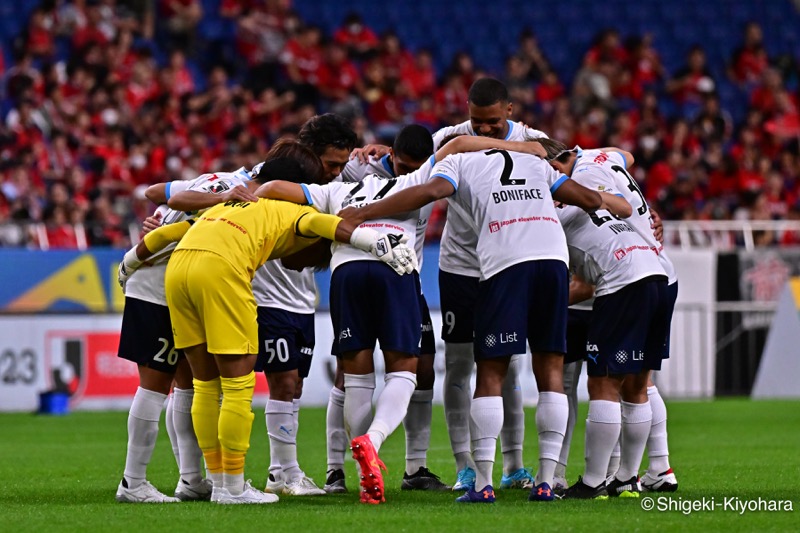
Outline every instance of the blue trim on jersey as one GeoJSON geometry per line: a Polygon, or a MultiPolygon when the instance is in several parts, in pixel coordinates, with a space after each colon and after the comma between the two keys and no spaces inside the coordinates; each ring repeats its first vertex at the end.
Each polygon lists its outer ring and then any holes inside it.
{"type": "Polygon", "coordinates": [[[431,167],[435,166],[436,161],[435,156],[435,154],[432,154],[428,161],[431,167]]]}
{"type": "Polygon", "coordinates": [[[250,171],[249,171],[244,167],[239,168],[234,174],[241,177],[246,180],[249,181],[253,179],[253,176],[250,171]]]}
{"type": "Polygon", "coordinates": [[[171,182],[167,182],[166,184],[165,191],[165,196],[167,201],[170,199],[171,195],[171,182]]]}
{"type": "Polygon", "coordinates": [[[313,202],[309,191],[306,185],[304,184],[300,184],[301,187],[305,196],[307,203],[307,205],[312,206],[313,202]]]}
{"type": "Polygon", "coordinates": [[[562,175],[550,188],[550,190],[551,194],[555,192],[569,177],[565,175],[562,175]]]}
{"type": "Polygon", "coordinates": [[[385,170],[387,170],[392,177],[395,177],[395,175],[393,167],[388,163],[389,154],[385,154],[380,160],[385,170]]]}
{"type": "Polygon", "coordinates": [[[622,167],[627,170],[627,161],[624,155],[618,152],[614,151],[608,153],[610,153],[610,154],[619,156],[619,157],[622,161],[622,167]]]}
{"type": "Polygon", "coordinates": [[[621,197],[619,198],[624,198],[624,195],[623,195],[619,193],[614,193],[614,196],[621,197]]]}
{"type": "Polygon", "coordinates": [[[436,178],[436,177],[444,179],[451,183],[455,189],[454,193],[458,190],[458,186],[455,180],[449,176],[446,175],[442,173],[437,173],[433,175],[432,174],[431,179],[436,178]]]}
{"type": "Polygon", "coordinates": [[[507,141],[511,135],[513,128],[513,122],[507,119],[507,121],[509,128],[506,136],[504,140],[506,140],[507,141]]]}

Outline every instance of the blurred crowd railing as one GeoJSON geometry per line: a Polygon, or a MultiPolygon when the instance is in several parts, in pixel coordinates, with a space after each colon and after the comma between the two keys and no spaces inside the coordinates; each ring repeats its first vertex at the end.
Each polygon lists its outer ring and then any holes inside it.
{"type": "Polygon", "coordinates": [[[730,221],[693,220],[689,221],[664,221],[664,240],[667,246],[678,246],[683,249],[702,248],[711,248],[721,251],[726,251],[742,248],[751,251],[759,247],[786,245],[800,245],[800,220],[752,220],[730,221]]]}

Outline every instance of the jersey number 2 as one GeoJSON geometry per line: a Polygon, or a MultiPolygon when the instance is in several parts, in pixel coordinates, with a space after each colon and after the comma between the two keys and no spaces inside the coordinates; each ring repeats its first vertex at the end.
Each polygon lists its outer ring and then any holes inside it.
{"type": "Polygon", "coordinates": [[[525,185],[527,180],[522,178],[510,178],[514,167],[512,157],[504,150],[493,149],[485,152],[485,155],[501,154],[504,160],[504,167],[500,177],[500,182],[502,186],[525,185]]]}

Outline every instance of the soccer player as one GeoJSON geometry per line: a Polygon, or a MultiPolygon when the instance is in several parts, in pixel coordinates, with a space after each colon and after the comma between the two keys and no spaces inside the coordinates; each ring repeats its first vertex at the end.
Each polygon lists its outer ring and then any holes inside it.
{"type": "MultiPolygon", "coordinates": [[[[349,248],[335,245],[332,262],[331,310],[336,338],[334,351],[341,353],[345,380],[344,416],[352,437],[351,446],[362,471],[362,503],[379,503],[384,501],[384,486],[380,469],[383,465],[377,454],[382,443],[404,418],[416,381],[414,373],[415,361],[411,356],[418,354],[421,337],[419,307],[409,303],[408,287],[402,288],[393,277],[389,284],[380,269],[374,269],[368,257],[349,248]],[[386,387],[377,401],[374,420],[371,416],[371,401],[375,386],[372,356],[376,340],[380,341],[387,367],[386,387]],[[370,294],[368,301],[352,297],[361,294],[370,294]]],[[[503,141],[465,138],[463,142],[453,142],[439,151],[417,171],[390,181],[372,175],[357,183],[332,183],[325,186],[303,186],[274,182],[261,187],[257,194],[312,205],[324,212],[335,212],[349,207],[368,205],[403,190],[428,181],[434,161],[460,150],[476,150],[498,145],[506,146],[503,141]]],[[[406,211],[397,217],[378,220],[369,226],[386,227],[399,231],[412,242],[416,243],[420,217],[417,207],[406,211]]],[[[538,146],[530,142],[521,149],[538,151],[538,146]]]]}
{"type": "Polygon", "coordinates": [[[533,368],[540,394],[537,412],[540,458],[536,481],[530,499],[552,500],[553,474],[562,442],[567,416],[567,403],[563,393],[562,375],[567,303],[567,250],[565,238],[553,206],[553,197],[591,211],[606,207],[623,216],[630,216],[630,206],[621,199],[586,189],[560,175],[539,158],[503,150],[454,155],[436,163],[430,181],[344,215],[357,222],[408,211],[441,198],[449,198],[448,214],[459,211],[472,222],[473,231],[478,234],[476,251],[479,262],[481,279],[476,307],[474,348],[478,371],[475,395],[470,408],[471,438],[478,490],[469,489],[457,502],[493,502],[495,498],[492,482],[492,472],[497,440],[503,424],[502,388],[512,355],[524,352],[526,337],[533,353],[533,368]]]}
{"type": "MultiPolygon", "coordinates": [[[[470,434],[469,417],[472,394],[470,381],[474,369],[473,330],[480,275],[479,263],[475,252],[477,237],[468,213],[456,209],[448,214],[440,245],[439,270],[440,305],[443,319],[442,338],[445,343],[444,409],[451,445],[456,463],[457,477],[453,490],[466,490],[474,487],[475,473],[470,458],[470,434]]],[[[548,137],[544,133],[509,120],[513,110],[506,86],[494,78],[481,78],[474,82],[468,93],[469,120],[454,126],[442,128],[434,134],[434,147],[438,149],[446,136],[459,133],[513,141],[523,141],[529,138],[548,137]]],[[[531,488],[533,480],[530,472],[524,467],[522,453],[524,437],[524,415],[519,377],[520,365],[515,355],[509,368],[509,375],[503,387],[504,423],[501,438],[503,457],[503,473],[500,488],[531,488]]]]}
{"type": "MultiPolygon", "coordinates": [[[[298,496],[325,495],[299,467],[296,444],[302,380],[308,376],[314,348],[314,312],[316,293],[313,270],[296,271],[282,267],[281,258],[267,262],[256,271],[252,286],[257,305],[259,336],[259,355],[255,367],[256,372],[264,371],[269,385],[270,397],[266,407],[266,422],[270,443],[270,469],[266,491],[298,496]]],[[[285,157],[297,160],[301,166],[301,178],[311,179],[315,176],[327,175],[317,155],[309,148],[298,142],[284,139],[277,141],[268,154],[265,161],[285,157]]],[[[187,212],[208,208],[219,203],[220,195],[189,190],[170,197],[170,206],[187,212]]],[[[317,124],[328,120],[329,115],[310,119],[317,124]]],[[[340,125],[337,119],[333,127],[340,125]]]]}
{"type": "Polygon", "coordinates": [[[357,142],[357,136],[347,121],[341,116],[331,113],[314,116],[305,123],[298,134],[297,142],[309,148],[319,157],[324,169],[323,182],[330,182],[340,175],[348,162],[350,153],[354,148],[357,142]]]}
{"type": "MultiPolygon", "coordinates": [[[[116,494],[116,499],[121,502],[170,502],[208,499],[211,495],[211,483],[203,478],[200,470],[202,457],[192,425],[191,410],[193,396],[192,375],[182,351],[175,348],[164,288],[164,273],[173,248],[168,248],[151,260],[150,265],[124,286],[125,300],[118,356],[138,363],[140,382],[129,411],[128,426],[128,439],[125,472],[116,494]],[[173,381],[176,383],[166,412],[167,424],[180,472],[180,477],[173,498],[166,496],[146,481],[146,469],[152,455],[158,432],[158,420],[173,381]]],[[[171,194],[184,190],[201,191],[214,197],[216,201],[247,200],[256,198],[242,186],[252,179],[254,173],[241,168],[233,173],[204,174],[191,181],[177,181],[155,185],[148,189],[148,196],[157,203],[167,202],[171,194]]],[[[162,205],[157,212],[165,225],[187,219],[187,214],[162,205]]]]}
{"type": "MultiPolygon", "coordinates": [[[[647,393],[649,372],[660,368],[669,320],[669,298],[667,292],[667,277],[656,250],[629,224],[601,210],[588,215],[568,206],[558,211],[569,244],[571,268],[595,288],[595,298],[587,334],[587,365],[590,402],[586,433],[586,464],[584,475],[563,494],[565,498],[601,498],[607,496],[639,496],[638,470],[651,425],[652,415],[647,393]],[[615,477],[605,483],[611,453],[620,437],[621,428],[621,462],[615,477]]],[[[632,160],[629,154],[619,151],[569,149],[557,141],[545,140],[541,142],[548,151],[548,158],[554,168],[574,181],[597,190],[617,192],[615,174],[627,174],[624,169],[632,160]]],[[[635,188],[631,177],[629,187],[635,188]]]]}
{"type": "MultiPolygon", "coordinates": [[[[277,501],[277,496],[259,491],[243,480],[244,460],[249,444],[253,415],[250,405],[255,381],[253,369],[258,351],[257,311],[251,285],[255,270],[269,259],[276,259],[307,247],[320,237],[350,243],[357,248],[371,253],[398,273],[413,272],[413,251],[395,239],[368,228],[359,228],[335,216],[323,215],[308,207],[261,199],[255,202],[232,201],[210,208],[193,225],[183,222],[160,228],[147,234],[142,242],[126,254],[120,269],[120,277],[123,281],[147,259],[171,242],[180,241],[168,264],[165,280],[168,304],[170,308],[176,347],[184,350],[193,372],[195,393],[192,412],[195,431],[214,485],[211,500],[221,504],[270,503],[277,501]]],[[[295,160],[284,158],[266,162],[260,173],[267,179],[296,179],[303,170],[295,160]]]]}
{"type": "MultiPolygon", "coordinates": [[[[422,316],[422,342],[417,363],[417,387],[412,395],[406,416],[403,421],[406,438],[406,468],[401,486],[402,490],[450,490],[448,486],[427,468],[427,451],[429,447],[432,415],[433,388],[435,377],[434,367],[435,341],[430,314],[424,295],[420,292],[420,304],[422,316]]],[[[427,129],[419,125],[408,125],[399,132],[389,153],[378,159],[370,157],[365,163],[355,159],[350,160],[337,180],[350,183],[362,181],[366,176],[373,175],[386,180],[414,172],[425,164],[434,151],[431,136],[427,129]]],[[[337,378],[329,398],[327,422],[328,478],[325,487],[329,492],[344,492],[344,461],[347,442],[343,412],[344,398],[343,373],[337,358],[337,378]]],[[[417,228],[416,253],[421,268],[425,232],[432,205],[421,210],[417,228]]]]}

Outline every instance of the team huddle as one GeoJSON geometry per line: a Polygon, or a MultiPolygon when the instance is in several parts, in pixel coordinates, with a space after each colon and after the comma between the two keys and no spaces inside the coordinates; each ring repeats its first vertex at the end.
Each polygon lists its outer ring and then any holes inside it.
{"type": "Polygon", "coordinates": [[[140,383],[129,414],[126,465],[116,496],[120,502],[173,502],[208,499],[219,504],[276,503],[279,494],[310,496],[345,492],[345,456],[349,447],[360,471],[360,502],[376,504],[386,501],[380,447],[402,422],[407,437],[403,490],[461,491],[458,503],[494,503],[493,468],[499,436],[503,460],[500,489],[526,489],[532,502],[566,498],[638,497],[640,491],[675,491],[678,483],[669,465],[665,405],[650,378],[668,356],[670,323],[677,294],[677,275],[653,229],[653,216],[628,168],[634,162],[630,153],[614,147],[593,150],[571,149],[543,133],[507,119],[513,110],[504,84],[485,77],[469,88],[469,121],[433,133],[418,124],[403,127],[391,147],[356,148],[356,136],[345,120],[331,113],[311,118],[295,140],[280,139],[257,167],[150,186],[147,196],[161,207],[146,222],[144,240],[125,254],[118,273],[126,295],[118,356],[138,363],[140,383]],[[327,479],[321,488],[299,467],[296,438],[303,380],[309,373],[314,348],[315,270],[331,269],[330,305],[337,370],[327,409],[327,479]],[[439,259],[439,286],[445,348],[444,409],[456,467],[452,487],[427,468],[434,380],[434,331],[419,280],[426,227],[434,202],[444,198],[448,206],[439,259]],[[244,470],[254,415],[251,407],[256,372],[265,372],[271,394],[265,409],[271,461],[264,491],[245,481],[244,470]],[[521,356],[529,346],[539,395],[536,411],[539,459],[535,475],[523,466],[524,416],[520,386],[521,356]],[[173,497],[161,493],[145,477],[165,400],[167,428],[180,473],[173,497]],[[589,397],[584,472],[571,486],[564,477],[577,410],[577,383],[586,359],[589,397]],[[385,387],[374,402],[376,341],[385,360],[385,387]],[[642,478],[638,474],[646,448],[649,464],[642,478]]]}

